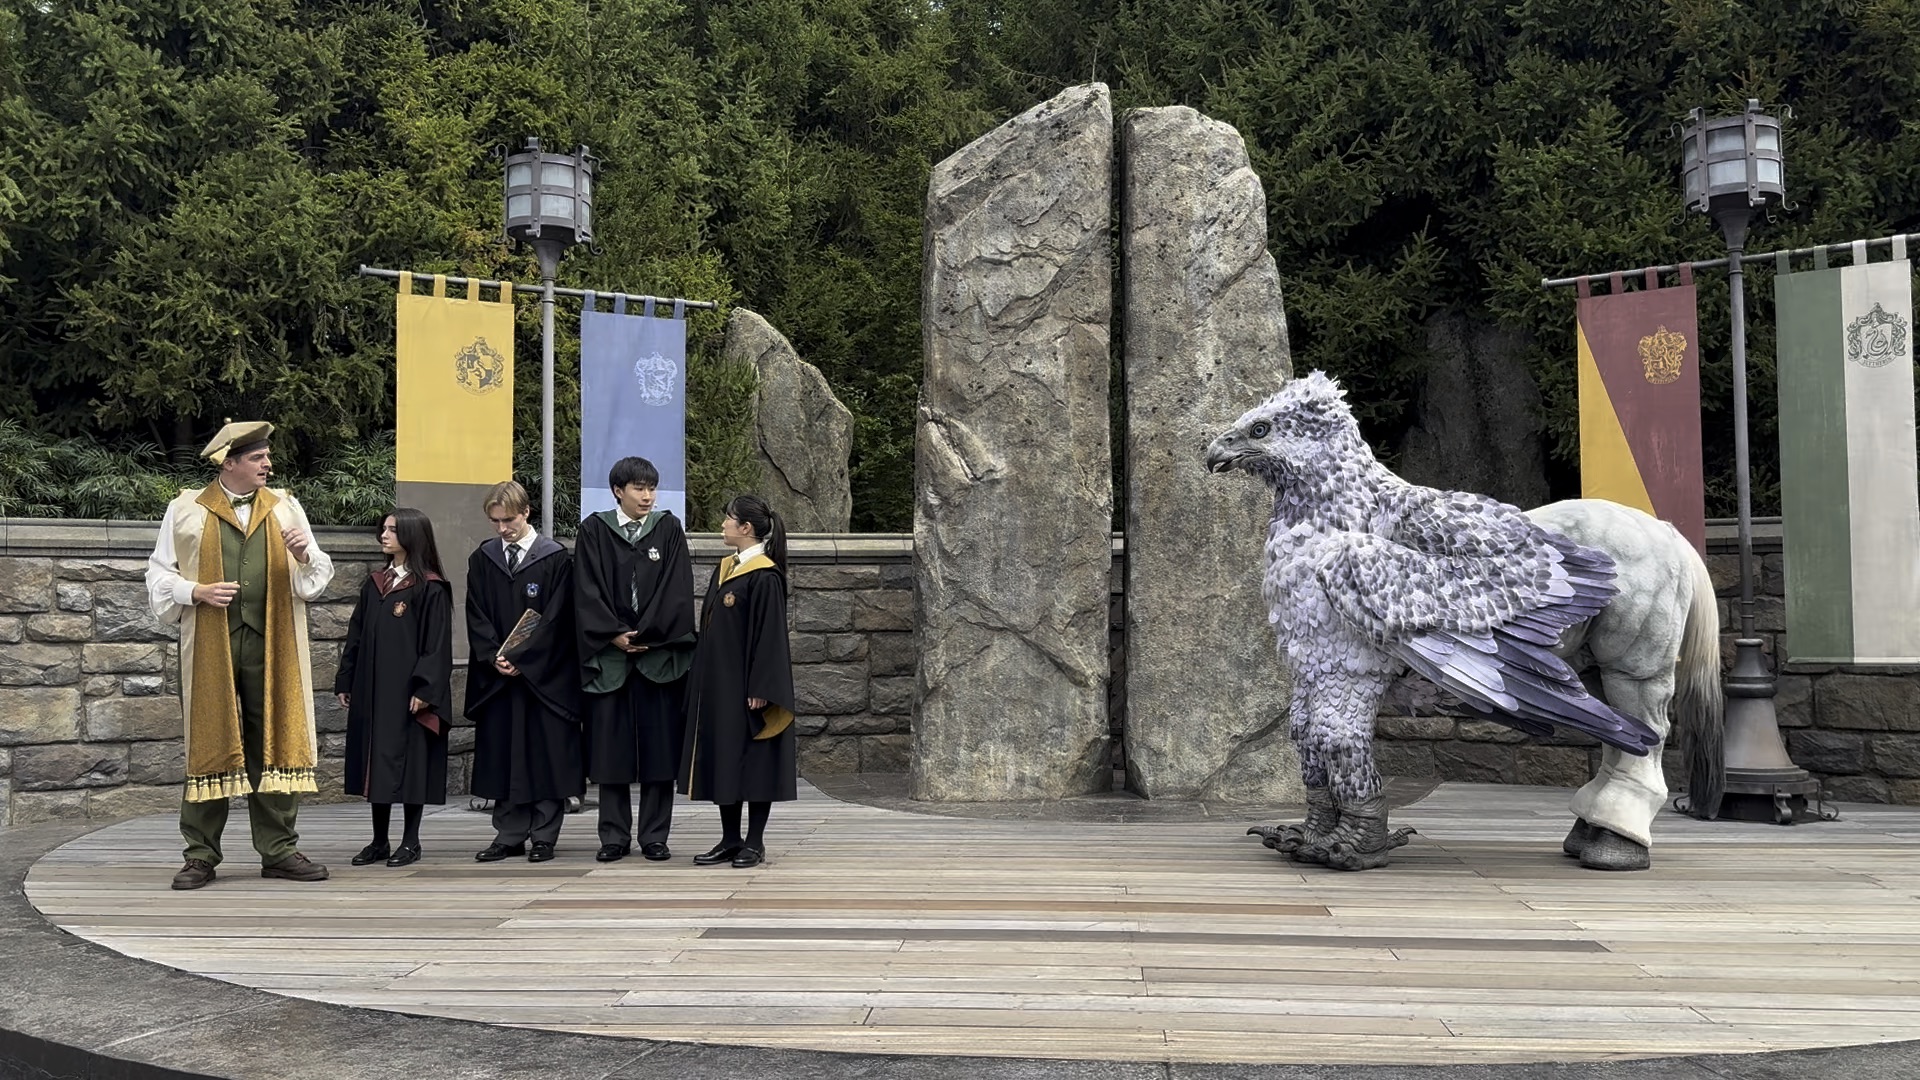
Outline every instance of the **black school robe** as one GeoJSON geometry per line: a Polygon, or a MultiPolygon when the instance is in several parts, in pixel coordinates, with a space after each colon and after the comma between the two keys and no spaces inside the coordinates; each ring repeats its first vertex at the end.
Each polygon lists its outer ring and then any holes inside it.
{"type": "Polygon", "coordinates": [[[623,784],[674,781],[682,756],[684,674],[690,665],[694,639],[692,568],[684,530],[672,513],[657,512],[645,518],[636,539],[629,543],[612,512],[591,515],[582,522],[575,546],[576,626],[582,671],[587,777],[599,784],[623,784]],[[611,644],[614,638],[635,631],[637,643],[649,647],[646,653],[627,654],[611,644]]]}
{"type": "Polygon", "coordinates": [[[451,720],[451,586],[440,577],[411,573],[399,587],[392,587],[388,570],[369,576],[357,597],[333,690],[350,695],[345,760],[345,792],[378,803],[442,804],[446,801],[447,739],[414,718],[409,698],[420,698],[444,729],[451,720]]]}
{"type": "Polygon", "coordinates": [[[470,662],[465,714],[476,727],[472,794],[512,805],[570,797],[584,793],[579,711],[580,681],[573,618],[573,569],[571,556],[556,542],[542,535],[513,575],[507,573],[503,542],[496,538],[483,543],[469,558],[466,601],[470,662]],[[493,666],[497,652],[524,610],[539,610],[544,620],[529,642],[509,658],[521,673],[507,677],[493,666]]]}
{"type": "Polygon", "coordinates": [[[797,794],[796,743],[791,721],[794,698],[789,648],[784,575],[763,557],[753,561],[764,565],[723,580],[732,563],[731,556],[718,567],[704,599],[701,628],[687,690],[688,734],[678,790],[691,797],[721,804],[794,800],[797,794]],[[767,699],[769,707],[749,713],[745,702],[750,697],[767,699]],[[778,733],[766,738],[756,738],[776,729],[778,733]]]}

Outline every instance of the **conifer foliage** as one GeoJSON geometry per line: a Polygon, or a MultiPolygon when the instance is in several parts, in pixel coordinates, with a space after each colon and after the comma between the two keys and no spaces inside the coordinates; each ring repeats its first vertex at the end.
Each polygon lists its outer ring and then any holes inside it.
{"type": "MultiPolygon", "coordinates": [[[[1538,278],[1721,254],[1709,223],[1681,214],[1673,126],[1692,105],[1736,112],[1747,97],[1793,108],[1786,144],[1793,205],[1755,230],[1759,248],[1920,228],[1920,7],[1912,0],[1769,0],[1736,6],[1699,0],[1339,0],[166,0],[0,0],[0,381],[0,460],[27,463],[0,481],[0,513],[80,513],[79,471],[117,468],[142,478],[110,513],[148,515],[222,416],[271,416],[282,469],[332,484],[331,516],[378,517],[392,430],[392,283],[355,277],[358,263],[530,282],[534,263],[500,238],[500,152],[535,134],[552,145],[589,144],[603,160],[596,248],[569,254],[561,283],[719,301],[690,326],[693,520],[753,480],[742,409],[752,378],[717,361],[724,309],[740,303],[766,314],[824,374],[855,416],[855,528],[902,529],[910,523],[914,405],[922,360],[918,314],[922,202],[930,166],[998,122],[1075,82],[1106,80],[1121,107],[1186,103],[1240,128],[1267,187],[1271,243],[1287,292],[1296,368],[1323,367],[1346,380],[1370,437],[1389,454],[1417,412],[1426,318],[1444,307],[1528,332],[1561,494],[1576,487],[1571,296],[1539,290],[1538,278]]],[[[1701,276],[1711,513],[1731,506],[1724,284],[1701,276]]],[[[1770,277],[1763,266],[1749,280],[1758,502],[1765,511],[1773,459],[1770,277]]],[[[578,398],[575,308],[560,309],[557,502],[569,512],[578,398]]],[[[539,379],[517,378],[517,472],[538,478],[539,379]]],[[[522,373],[538,370],[538,307],[522,300],[516,352],[522,373]]]]}

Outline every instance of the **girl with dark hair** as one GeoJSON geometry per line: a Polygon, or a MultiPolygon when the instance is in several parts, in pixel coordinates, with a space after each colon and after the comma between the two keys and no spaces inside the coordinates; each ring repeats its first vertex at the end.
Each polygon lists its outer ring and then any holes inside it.
{"type": "Polygon", "coordinates": [[[792,729],[794,699],[787,627],[785,529],[779,515],[757,496],[745,495],[730,501],[722,527],[722,541],[735,550],[718,565],[705,595],[700,634],[688,680],[687,730],[679,791],[719,805],[723,828],[721,843],[692,861],[699,866],[755,867],[765,859],[764,832],[773,802],[796,799],[797,780],[795,735],[792,729]],[[741,833],[742,802],[748,806],[747,832],[741,833]]]}
{"type": "Polygon", "coordinates": [[[334,685],[341,706],[348,711],[345,790],[372,803],[373,841],[351,860],[356,867],[383,860],[390,867],[408,866],[422,857],[419,830],[425,803],[445,803],[451,662],[451,589],[443,576],[430,520],[417,509],[395,508],[378,531],[389,565],[368,577],[356,601],[334,685]],[[397,851],[389,843],[391,808],[397,801],[405,806],[404,833],[397,851]]]}

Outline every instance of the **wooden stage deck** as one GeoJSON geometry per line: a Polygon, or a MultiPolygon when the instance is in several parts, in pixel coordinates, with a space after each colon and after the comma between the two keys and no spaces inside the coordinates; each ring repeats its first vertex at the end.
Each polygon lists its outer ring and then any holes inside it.
{"type": "Polygon", "coordinates": [[[346,865],[364,841],[364,806],[316,806],[303,811],[304,851],[334,868],[331,882],[307,886],[259,879],[238,810],[227,835],[240,851],[214,886],[191,894],[168,891],[179,843],[174,821],[161,815],[113,825],[48,854],[28,876],[28,897],[57,926],[127,955],[280,994],[366,1008],[602,1035],[827,1050],[1160,1061],[1425,1063],[1570,1060],[1757,1051],[1920,1038],[1920,809],[1847,806],[1845,821],[1783,827],[1662,817],[1652,872],[1610,875],[1583,871],[1559,854],[1566,791],[1450,783],[1394,817],[1422,831],[1388,869],[1353,875],[1290,865],[1242,833],[1249,820],[1103,825],[922,816],[833,800],[812,789],[775,811],[768,864],[751,871],[691,866],[719,830],[711,806],[679,807],[674,862],[595,864],[592,812],[568,818],[557,862],[478,865],[469,856],[490,838],[486,815],[449,807],[426,819],[426,860],[406,870],[346,865]]]}

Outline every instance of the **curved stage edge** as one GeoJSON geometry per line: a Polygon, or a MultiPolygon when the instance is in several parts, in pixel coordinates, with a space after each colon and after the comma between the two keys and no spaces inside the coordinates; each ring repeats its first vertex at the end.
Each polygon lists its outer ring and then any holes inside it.
{"type": "Polygon", "coordinates": [[[839,802],[814,793],[777,811],[766,868],[695,870],[685,860],[714,828],[710,808],[680,806],[676,862],[592,864],[592,814],[569,818],[559,861],[541,866],[475,867],[467,853],[485,839],[485,816],[451,809],[428,818],[429,858],[408,871],[346,868],[366,820],[361,806],[314,806],[302,813],[305,848],[337,871],[320,887],[261,881],[246,858],[210,889],[179,895],[165,889],[178,849],[170,818],[148,817],[106,826],[43,825],[0,830],[0,1077],[589,1077],[619,1080],[644,1077],[1177,1078],[1184,1080],[1394,1080],[1401,1077],[1693,1080],[1829,1075],[1864,1079],[1920,1076],[1920,1042],[1920,1025],[1919,811],[1848,806],[1846,822],[1789,829],[1662,820],[1653,874],[1583,875],[1556,854],[1565,792],[1446,784],[1397,818],[1423,831],[1392,869],[1355,876],[1291,867],[1237,833],[1244,822],[986,821],[923,816],[839,802]],[[401,935],[359,951],[298,941],[320,920],[431,918],[513,934],[654,934],[650,974],[609,975],[561,949],[530,955],[569,988],[543,988],[510,962],[498,993],[461,998],[472,955],[420,959],[401,935]],[[1156,1040],[1095,1014],[1077,1038],[1033,1017],[1105,994],[1161,1011],[1217,1007],[1213,1022],[1161,1017],[1156,1040]],[[1695,1004],[1627,994],[1604,980],[1591,995],[1555,988],[1590,958],[1694,985],[1695,1004]],[[1358,970],[1359,980],[1325,982],[1342,1006],[1300,1009],[1282,989],[1309,954],[1324,972],[1358,970]],[[971,1046],[953,1042],[956,979],[980,981],[971,1046]],[[369,1008],[311,999],[375,1000],[402,968],[427,992],[369,1008]],[[1265,966],[1210,976],[1208,949],[1233,942],[1265,966]],[[1654,1057],[1630,1047],[1673,1045],[1677,1026],[1698,1028],[1703,1052],[1654,1057]],[[740,1002],[760,1023],[719,1024],[701,994],[740,1002]],[[1663,936],[1682,948],[1664,964],[1620,951],[1663,936]],[[581,1008],[690,1023],[582,1024],[581,1008]],[[1459,996],[1503,971],[1534,993],[1475,992],[1459,996]],[[1535,1052],[1504,1062],[1489,1037],[1504,1030],[1535,1052]],[[804,1009],[864,1008],[880,1032],[804,1009]],[[297,971],[245,971],[266,953],[295,956],[297,971]],[[1460,1032],[1427,1040],[1366,1038],[1392,1030],[1460,1032]],[[900,1009],[942,1019],[919,1038],[900,1009]],[[922,951],[947,980],[935,985],[907,951],[922,951]],[[530,1001],[563,1010],[555,1015],[513,1014],[530,1001]],[[1218,1029],[1211,1056],[1191,1024],[1218,1029]],[[1692,1009],[1699,1022],[1676,1026],[1672,1008],[1692,1009]],[[390,952],[392,963],[330,958],[390,952]],[[784,963],[797,948],[823,963],[784,963]],[[200,923],[191,938],[161,932],[200,923]],[[1407,1009],[1367,1007],[1397,996],[1407,1009]]]}

